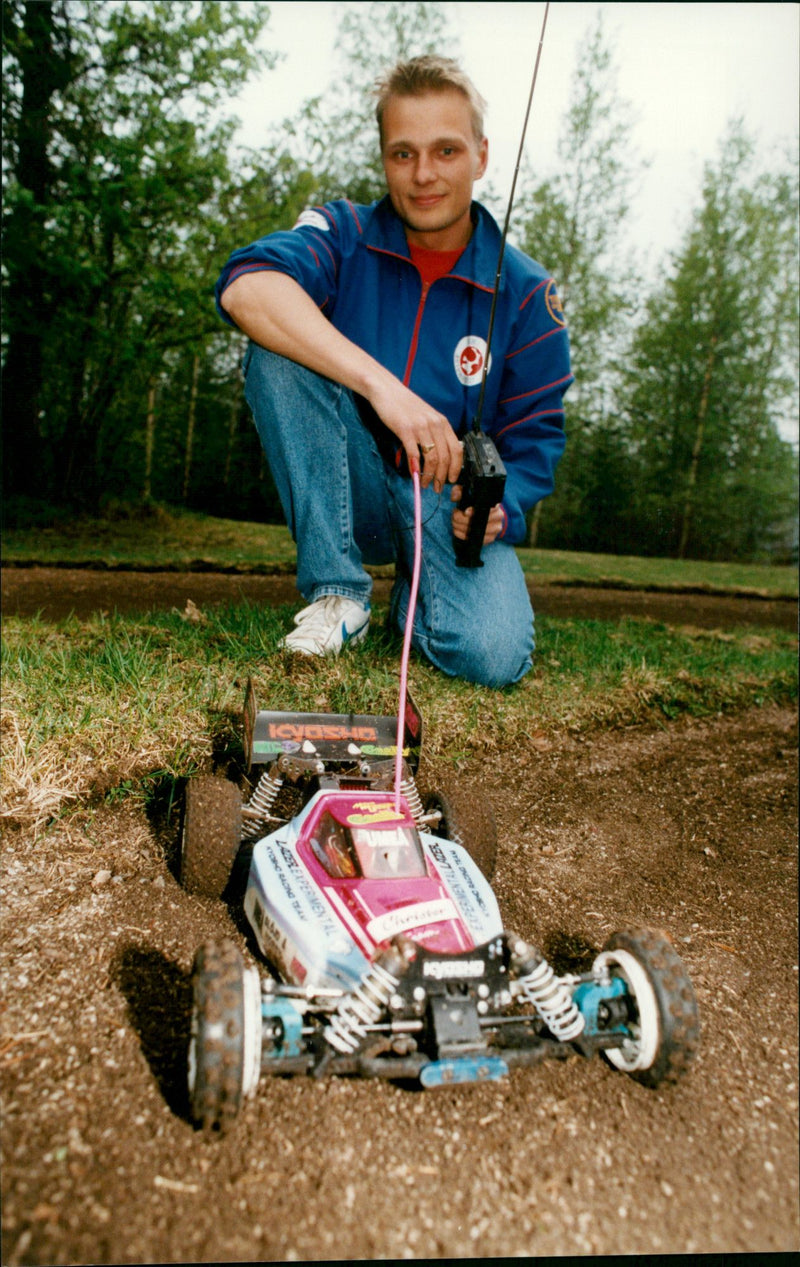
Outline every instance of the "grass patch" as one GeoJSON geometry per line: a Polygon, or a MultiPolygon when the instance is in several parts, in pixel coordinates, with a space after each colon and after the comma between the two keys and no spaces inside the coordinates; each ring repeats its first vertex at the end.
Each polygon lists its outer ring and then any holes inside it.
{"type": "MultiPolygon", "coordinates": [[[[122,506],[98,519],[55,520],[29,528],[8,528],[4,534],[4,559],[6,563],[160,570],[213,570],[268,573],[294,572],[297,552],[288,531],[284,526],[233,521],[157,506],[130,508],[122,506]]],[[[798,573],[795,567],[658,559],[546,550],[518,550],[524,572],[541,583],[600,585],[761,595],[765,597],[798,597],[798,573]]],[[[372,569],[377,574],[391,574],[391,569],[372,569]]]]}
{"type": "Polygon", "coordinates": [[[798,571],[795,567],[760,564],[729,563],[559,551],[518,549],[518,554],[525,573],[540,582],[675,591],[696,591],[712,593],[730,593],[763,597],[798,597],[798,571]]]}
{"type": "Polygon", "coordinates": [[[154,505],[140,508],[119,507],[116,511],[100,518],[81,517],[34,528],[9,528],[4,531],[3,552],[5,563],[51,566],[83,566],[148,570],[213,570],[275,573],[295,571],[296,551],[288,529],[280,525],[251,523],[215,518],[187,511],[168,510],[154,505]]]}
{"type": "MultiPolygon", "coordinates": [[[[384,627],[385,612],[378,608],[369,640],[334,660],[300,660],[277,650],[292,609],[240,606],[211,610],[196,622],[172,613],[57,622],[12,618],[5,622],[2,649],[4,818],[42,825],[75,803],[177,780],[220,759],[240,759],[241,708],[246,678],[252,676],[260,706],[287,710],[394,714],[401,641],[384,627]]],[[[613,622],[550,619],[540,622],[536,667],[520,685],[497,692],[447,678],[417,657],[411,662],[411,689],[426,721],[426,756],[456,766],[494,749],[523,752],[532,739],[561,730],[583,732],[619,725],[663,723],[682,714],[705,716],[768,702],[789,703],[797,698],[797,638],[781,631],[745,630],[723,633],[674,628],[644,619],[613,622]]]]}

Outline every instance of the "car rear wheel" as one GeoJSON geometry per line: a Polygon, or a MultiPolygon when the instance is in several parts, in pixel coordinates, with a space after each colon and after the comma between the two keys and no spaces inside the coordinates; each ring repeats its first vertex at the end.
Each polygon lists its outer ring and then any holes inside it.
{"type": "Polygon", "coordinates": [[[229,880],[241,839],[242,827],[242,812],[241,795],[238,786],[223,778],[205,775],[189,780],[186,789],[181,847],[181,884],[189,892],[200,896],[216,898],[221,896],[229,880]]]}
{"type": "Polygon", "coordinates": [[[489,882],[495,871],[497,852],[497,829],[492,807],[485,798],[473,790],[455,789],[446,793],[436,790],[427,797],[425,803],[425,812],[440,811],[439,823],[432,828],[434,834],[464,847],[489,882]]]}
{"type": "Polygon", "coordinates": [[[237,946],[228,939],[219,942],[207,941],[197,951],[192,972],[193,1003],[187,1077],[191,1119],[205,1130],[223,1132],[230,1126],[246,1098],[255,1092],[260,1072],[262,1028],[261,1019],[261,991],[258,970],[253,966],[246,966],[237,946]]]}

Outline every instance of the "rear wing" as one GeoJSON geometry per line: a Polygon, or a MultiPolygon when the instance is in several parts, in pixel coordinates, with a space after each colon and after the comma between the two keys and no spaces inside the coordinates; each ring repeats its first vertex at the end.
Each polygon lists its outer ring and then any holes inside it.
{"type": "MultiPolygon", "coordinates": [[[[397,717],[379,717],[366,715],[288,712],[258,710],[252,681],[248,679],[244,703],[244,733],[245,757],[250,767],[271,763],[284,753],[300,753],[318,756],[327,766],[350,766],[359,759],[395,759],[397,751],[397,717]]],[[[418,767],[422,743],[422,716],[408,693],[404,711],[403,756],[415,775],[418,767]]]]}

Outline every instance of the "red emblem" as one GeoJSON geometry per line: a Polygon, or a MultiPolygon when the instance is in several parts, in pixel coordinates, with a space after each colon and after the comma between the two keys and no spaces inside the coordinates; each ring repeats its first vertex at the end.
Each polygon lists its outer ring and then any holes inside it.
{"type": "Polygon", "coordinates": [[[467,377],[472,378],[482,370],[484,358],[481,350],[473,346],[467,346],[462,351],[460,357],[460,365],[462,373],[467,377]]]}

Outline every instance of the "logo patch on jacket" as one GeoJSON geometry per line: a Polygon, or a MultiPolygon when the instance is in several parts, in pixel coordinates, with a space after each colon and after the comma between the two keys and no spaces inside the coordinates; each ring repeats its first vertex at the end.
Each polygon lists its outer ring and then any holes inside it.
{"type": "Polygon", "coordinates": [[[295,229],[305,226],[310,226],[326,232],[330,230],[330,226],[324,215],[320,212],[312,208],[308,208],[301,213],[293,227],[295,229]]]}
{"type": "MultiPolygon", "coordinates": [[[[456,375],[460,383],[465,386],[470,386],[480,382],[482,377],[486,353],[486,341],[479,336],[467,335],[462,338],[456,346],[454,353],[454,367],[456,375]]],[[[488,362],[491,369],[491,355],[488,362]]]]}
{"type": "Polygon", "coordinates": [[[545,292],[545,304],[548,312],[553,321],[558,325],[565,326],[566,322],[563,313],[563,308],[561,300],[555,288],[555,282],[551,279],[547,284],[545,292]]]}

